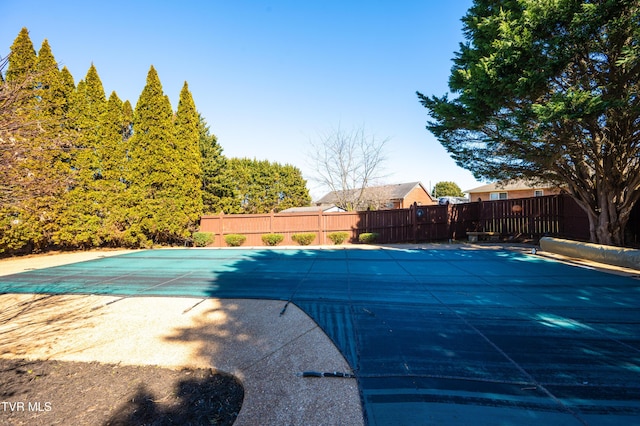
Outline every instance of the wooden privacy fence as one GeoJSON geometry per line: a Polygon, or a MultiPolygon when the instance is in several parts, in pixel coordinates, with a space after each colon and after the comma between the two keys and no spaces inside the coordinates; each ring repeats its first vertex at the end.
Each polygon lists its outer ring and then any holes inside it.
{"type": "Polygon", "coordinates": [[[480,230],[488,232],[510,235],[527,235],[535,237],[546,235],[553,235],[569,237],[576,239],[589,239],[588,219],[585,213],[569,195],[556,195],[555,196],[537,197],[479,203],[479,210],[478,217],[480,230]]]}
{"type": "Polygon", "coordinates": [[[214,215],[209,215],[201,217],[200,231],[215,233],[214,246],[225,246],[224,236],[230,234],[241,234],[247,237],[245,245],[255,246],[264,245],[261,239],[264,234],[276,233],[284,235],[283,245],[295,244],[291,237],[297,233],[316,233],[316,239],[312,244],[326,244],[331,242],[326,236],[332,232],[345,231],[349,233],[350,239],[357,238],[358,223],[360,219],[360,212],[329,213],[317,212],[308,213],[289,213],[214,215]]]}
{"type": "Polygon", "coordinates": [[[314,244],[333,244],[327,236],[333,232],[348,232],[350,242],[357,242],[360,234],[367,232],[379,233],[378,243],[399,243],[456,240],[466,239],[467,232],[492,232],[508,237],[538,238],[545,235],[551,235],[588,241],[589,236],[587,216],[567,194],[542,197],[449,205],[413,206],[407,209],[332,213],[317,212],[226,215],[208,215],[201,218],[200,231],[215,233],[214,246],[225,246],[224,236],[230,234],[241,234],[247,237],[245,245],[254,246],[263,245],[262,235],[271,233],[282,234],[284,238],[283,245],[295,244],[291,237],[297,233],[316,233],[314,244]]]}

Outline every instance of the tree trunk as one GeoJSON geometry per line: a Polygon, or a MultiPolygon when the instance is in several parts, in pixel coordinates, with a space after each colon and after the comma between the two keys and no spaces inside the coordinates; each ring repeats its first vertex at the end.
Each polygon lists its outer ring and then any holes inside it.
{"type": "Polygon", "coordinates": [[[628,205],[618,206],[607,193],[602,192],[598,198],[598,205],[596,209],[592,208],[590,204],[585,202],[577,197],[574,197],[580,206],[587,214],[589,222],[590,236],[590,242],[607,245],[620,246],[624,246],[624,231],[634,204],[628,205]]]}

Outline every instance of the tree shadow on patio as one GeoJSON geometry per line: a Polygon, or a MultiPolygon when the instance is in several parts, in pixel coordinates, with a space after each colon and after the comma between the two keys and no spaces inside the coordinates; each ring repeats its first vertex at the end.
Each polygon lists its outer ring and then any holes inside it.
{"type": "Polygon", "coordinates": [[[95,303],[91,298],[85,296],[69,295],[34,294],[5,294],[0,296],[0,354],[25,355],[45,348],[47,342],[53,339],[62,331],[67,331],[87,326],[83,321],[98,317],[101,313],[94,311],[95,303]]]}
{"type": "Polygon", "coordinates": [[[161,399],[144,385],[139,385],[135,394],[124,404],[118,408],[118,414],[105,423],[105,425],[121,426],[130,425],[167,425],[171,424],[188,425],[202,425],[206,424],[225,425],[233,424],[241,407],[243,392],[242,386],[236,379],[229,375],[216,374],[212,372],[203,377],[199,377],[180,381],[175,387],[174,391],[161,399]]]}

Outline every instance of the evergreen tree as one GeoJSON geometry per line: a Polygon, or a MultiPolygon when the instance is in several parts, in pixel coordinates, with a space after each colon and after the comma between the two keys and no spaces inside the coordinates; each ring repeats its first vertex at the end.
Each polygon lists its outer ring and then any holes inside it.
{"type": "Polygon", "coordinates": [[[222,147],[218,144],[216,136],[210,133],[210,130],[203,116],[199,115],[199,144],[202,161],[202,172],[203,212],[206,214],[212,214],[222,212],[229,212],[232,201],[234,197],[233,186],[229,180],[226,172],[227,160],[222,153],[222,147]]]}
{"type": "Polygon", "coordinates": [[[63,206],[59,213],[60,230],[53,237],[55,243],[65,246],[88,248],[101,245],[103,241],[101,237],[104,215],[104,207],[108,202],[103,182],[103,157],[110,154],[105,154],[103,121],[107,105],[103,86],[96,69],[92,64],[88,71],[83,84],[79,84],[74,107],[73,123],[78,135],[71,162],[72,168],[75,172],[75,185],[65,196],[63,206]]]}
{"type": "Polygon", "coordinates": [[[258,161],[245,158],[229,158],[226,162],[226,166],[224,173],[227,179],[231,184],[231,190],[227,197],[220,200],[220,203],[226,208],[222,211],[227,214],[252,213],[258,212],[251,204],[250,184],[254,178],[251,168],[252,161],[258,161]]]}
{"type": "Polygon", "coordinates": [[[60,74],[47,41],[43,41],[39,58],[36,54],[27,31],[24,27],[14,42],[8,63],[7,80],[3,87],[3,97],[10,94],[3,105],[9,109],[4,112],[10,121],[3,131],[7,133],[2,139],[2,144],[12,141],[3,151],[9,155],[3,156],[1,208],[2,233],[0,237],[0,250],[27,248],[38,250],[49,245],[51,237],[57,226],[54,207],[70,183],[66,152],[70,144],[70,135],[62,127],[65,100],[62,96],[60,74]]]}
{"type": "Polygon", "coordinates": [[[102,116],[101,125],[103,136],[101,150],[101,178],[98,182],[102,198],[100,214],[103,220],[100,230],[100,239],[105,243],[117,246],[122,243],[122,237],[126,229],[125,211],[122,207],[125,202],[124,196],[126,188],[124,175],[127,159],[127,140],[131,125],[125,118],[124,105],[116,93],[112,92],[108,100],[105,114],[102,116]]]}
{"type": "Polygon", "coordinates": [[[63,68],[60,72],[60,88],[61,94],[64,98],[63,110],[63,114],[65,119],[65,123],[63,123],[63,126],[69,128],[73,126],[68,122],[69,118],[69,113],[71,109],[76,90],[76,89],[73,77],[67,67],[63,67],[63,68]]]}
{"type": "Polygon", "coordinates": [[[70,153],[77,135],[74,130],[67,125],[68,98],[65,91],[63,75],[59,69],[47,40],[45,38],[38,53],[36,65],[37,83],[35,90],[37,105],[35,109],[35,116],[41,131],[37,142],[41,148],[46,147],[46,154],[43,159],[43,169],[38,173],[40,182],[44,182],[46,176],[55,181],[49,185],[55,190],[47,197],[38,199],[38,208],[41,214],[45,212],[50,219],[46,225],[47,241],[42,244],[50,244],[53,237],[60,229],[60,223],[56,214],[60,208],[64,209],[68,208],[68,204],[64,201],[67,193],[68,186],[72,184],[73,177],[69,165],[70,153]],[[68,185],[58,185],[66,181],[68,185]]]}
{"type": "Polygon", "coordinates": [[[8,66],[6,74],[6,82],[23,82],[33,73],[36,68],[37,57],[35,49],[26,28],[22,28],[11,47],[11,53],[9,57],[8,66]]]}
{"type": "Polygon", "coordinates": [[[129,184],[128,193],[128,228],[123,236],[126,244],[147,246],[153,243],[175,243],[183,241],[190,237],[191,218],[184,208],[187,203],[184,198],[185,173],[181,159],[182,151],[178,147],[170,102],[164,94],[156,71],[152,65],[147,76],[146,84],[138,100],[134,113],[134,133],[130,140],[128,170],[126,178],[129,184]]]}
{"type": "Polygon", "coordinates": [[[288,208],[310,206],[311,202],[311,198],[307,186],[307,181],[303,178],[302,173],[297,167],[289,164],[282,165],[276,164],[278,177],[277,184],[274,188],[277,194],[276,203],[274,211],[278,212],[288,208]]]}
{"type": "Polygon", "coordinates": [[[228,174],[230,181],[235,184],[233,202],[228,203],[229,207],[225,213],[266,213],[272,211],[276,212],[291,207],[308,206],[311,200],[300,170],[293,166],[274,163],[264,160],[257,160],[232,158],[228,162],[228,174]]]}
{"type": "Polygon", "coordinates": [[[84,101],[86,93],[86,84],[84,80],[80,80],[77,85],[75,91],[71,93],[70,97],[70,101],[68,105],[68,109],[67,114],[69,124],[75,131],[80,131],[80,122],[82,121],[82,117],[83,113],[82,108],[84,101]]]}
{"type": "Polygon", "coordinates": [[[29,168],[34,162],[30,156],[34,146],[30,142],[37,132],[33,117],[33,106],[35,99],[33,92],[35,68],[37,59],[36,53],[26,28],[22,28],[11,47],[11,52],[8,58],[5,81],[2,86],[2,99],[3,103],[2,116],[3,120],[0,137],[2,144],[2,168],[0,168],[1,185],[0,236],[0,252],[18,250],[39,239],[41,234],[35,212],[29,210],[28,206],[37,194],[35,183],[37,178],[29,173],[29,168]],[[16,142],[12,146],[8,143],[12,139],[16,142]]]}
{"type": "Polygon", "coordinates": [[[188,88],[188,84],[185,82],[181,91],[175,119],[175,130],[177,146],[175,159],[180,166],[182,174],[177,176],[180,181],[176,182],[175,193],[175,199],[181,199],[180,209],[184,217],[186,227],[190,232],[194,232],[201,216],[203,207],[202,188],[202,159],[199,147],[199,117],[191,94],[188,88]]]}
{"type": "Polygon", "coordinates": [[[125,117],[124,104],[114,90],[108,99],[105,113],[102,117],[101,126],[103,130],[103,134],[101,154],[101,173],[102,179],[111,182],[119,182],[124,184],[124,170],[127,152],[127,142],[129,137],[131,124],[125,117]]]}
{"type": "Polygon", "coordinates": [[[127,142],[133,134],[133,120],[134,114],[133,109],[130,102],[128,100],[124,102],[122,113],[123,111],[122,134],[122,138],[123,142],[127,142]]]}
{"type": "Polygon", "coordinates": [[[66,99],[64,95],[62,77],[48,42],[45,38],[38,53],[36,65],[36,71],[38,75],[38,82],[35,93],[40,107],[36,110],[39,114],[48,116],[51,128],[49,130],[54,132],[51,136],[56,137],[59,130],[61,130],[61,124],[64,118],[64,108],[66,103],[66,99]]]}
{"type": "Polygon", "coordinates": [[[584,1],[567,0],[539,1],[475,0],[463,20],[466,41],[456,53],[449,83],[453,98],[418,94],[421,103],[428,109],[431,120],[427,125],[460,166],[472,171],[478,179],[501,180],[528,179],[554,183],[566,189],[588,215],[591,241],[603,244],[623,245],[626,226],[634,206],[640,199],[640,56],[640,9],[638,0],[584,1]]]}

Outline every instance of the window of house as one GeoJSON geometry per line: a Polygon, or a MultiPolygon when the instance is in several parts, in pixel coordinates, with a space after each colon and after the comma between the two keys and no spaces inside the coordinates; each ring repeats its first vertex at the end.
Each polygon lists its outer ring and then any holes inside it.
{"type": "Polygon", "coordinates": [[[542,197],[544,195],[544,191],[542,190],[535,190],[534,193],[534,197],[542,197]]]}
{"type": "Polygon", "coordinates": [[[490,200],[504,200],[508,199],[507,192],[492,192],[494,193],[490,193],[490,200]]]}

